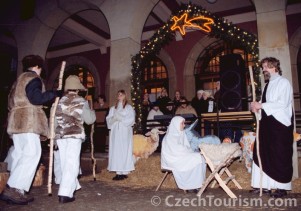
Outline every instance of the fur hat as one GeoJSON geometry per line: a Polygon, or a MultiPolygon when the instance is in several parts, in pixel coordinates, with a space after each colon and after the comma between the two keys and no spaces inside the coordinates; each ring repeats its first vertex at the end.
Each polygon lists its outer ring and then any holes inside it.
{"type": "Polygon", "coordinates": [[[86,90],[86,89],[82,84],[80,81],[79,77],[75,75],[71,75],[66,79],[65,84],[64,90],[66,91],[69,90],[86,90]]]}

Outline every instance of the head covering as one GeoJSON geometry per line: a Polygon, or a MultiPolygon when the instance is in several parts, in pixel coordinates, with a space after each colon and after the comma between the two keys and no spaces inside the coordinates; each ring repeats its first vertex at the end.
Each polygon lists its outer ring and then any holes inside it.
{"type": "Polygon", "coordinates": [[[176,116],[174,117],[173,117],[168,128],[166,135],[164,138],[169,142],[177,142],[177,143],[185,146],[190,147],[190,145],[188,141],[185,133],[184,130],[180,131],[181,123],[186,120],[182,117],[180,116],[176,116]]]}
{"type": "Polygon", "coordinates": [[[204,90],[199,90],[198,89],[197,94],[203,94],[204,90]]]}
{"type": "Polygon", "coordinates": [[[82,84],[80,81],[79,77],[75,75],[71,75],[66,79],[65,84],[64,90],[66,91],[69,90],[86,90],[86,89],[82,84]]]}

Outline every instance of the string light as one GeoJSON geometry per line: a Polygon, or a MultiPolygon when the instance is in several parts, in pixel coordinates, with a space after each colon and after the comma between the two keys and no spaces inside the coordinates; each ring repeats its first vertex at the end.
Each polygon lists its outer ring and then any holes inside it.
{"type": "Polygon", "coordinates": [[[202,23],[209,23],[210,19],[213,23],[206,25],[211,29],[207,31],[208,36],[223,40],[226,42],[231,43],[239,44],[245,51],[253,56],[253,60],[254,66],[258,69],[255,69],[255,78],[258,97],[260,97],[260,77],[259,64],[258,41],[256,36],[241,29],[237,26],[227,22],[227,20],[217,17],[201,7],[197,5],[189,4],[183,4],[178,12],[174,13],[172,17],[161,28],[157,30],[146,45],[142,47],[138,54],[132,57],[131,88],[131,95],[133,104],[136,114],[136,123],[134,126],[134,133],[142,133],[142,101],[143,89],[141,81],[142,79],[142,74],[145,68],[148,67],[150,62],[154,56],[158,55],[161,49],[172,41],[176,35],[172,27],[173,25],[178,26],[182,29],[182,32],[186,33],[185,28],[196,28],[201,26],[206,29],[202,23]],[[200,19],[200,17],[209,18],[207,19],[200,19]],[[182,23],[186,24],[183,28],[182,23]],[[181,17],[177,19],[173,17],[181,17]],[[186,23],[185,20],[185,13],[186,15],[186,23]]]}

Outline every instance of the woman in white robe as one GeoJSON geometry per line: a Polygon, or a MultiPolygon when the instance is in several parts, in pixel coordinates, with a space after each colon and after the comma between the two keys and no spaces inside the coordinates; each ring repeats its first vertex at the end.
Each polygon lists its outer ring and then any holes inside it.
{"type": "Polygon", "coordinates": [[[132,152],[133,152],[133,126],[135,122],[135,113],[131,105],[127,104],[126,94],[124,90],[119,90],[117,96],[117,100],[116,105],[111,107],[108,115],[106,118],[108,129],[110,129],[109,140],[109,152],[108,171],[115,171],[116,175],[112,180],[122,180],[126,178],[130,171],[135,170],[132,152]]]}
{"type": "Polygon", "coordinates": [[[184,131],[185,122],[184,118],[179,116],[175,116],[171,121],[166,134],[164,138],[162,143],[161,158],[161,165],[162,169],[166,169],[171,170],[175,178],[177,185],[180,189],[187,190],[192,190],[197,189],[201,187],[206,177],[206,164],[204,159],[200,153],[194,152],[191,148],[184,131]]]}

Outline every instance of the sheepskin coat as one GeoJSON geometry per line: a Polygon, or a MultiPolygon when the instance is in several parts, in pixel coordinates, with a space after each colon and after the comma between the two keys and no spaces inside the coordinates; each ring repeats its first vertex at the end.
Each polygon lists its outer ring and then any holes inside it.
{"type": "MultiPolygon", "coordinates": [[[[9,97],[9,105],[8,124],[7,131],[9,135],[23,133],[32,133],[39,134],[46,137],[48,136],[48,123],[46,115],[43,110],[41,105],[35,105],[31,104],[26,94],[26,87],[30,81],[36,78],[41,78],[34,72],[26,72],[21,74],[18,78],[11,91],[9,97]]],[[[46,91],[45,90],[43,83],[42,84],[42,92],[46,91]]]]}
{"type": "Polygon", "coordinates": [[[57,125],[55,131],[55,139],[72,138],[80,139],[84,140],[85,138],[85,134],[84,127],[83,125],[84,121],[82,117],[83,109],[83,107],[86,101],[85,99],[75,93],[69,93],[67,94],[61,98],[58,104],[56,112],[56,117],[57,125]]]}

